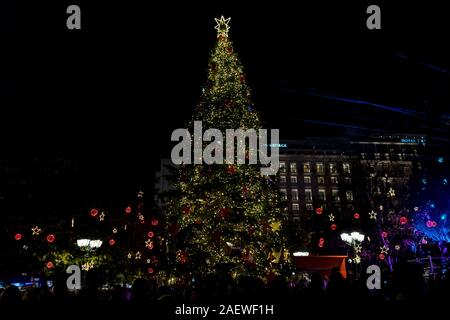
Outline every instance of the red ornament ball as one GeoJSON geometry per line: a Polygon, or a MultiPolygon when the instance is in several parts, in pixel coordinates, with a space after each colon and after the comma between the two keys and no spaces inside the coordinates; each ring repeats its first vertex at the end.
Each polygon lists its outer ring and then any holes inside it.
{"type": "Polygon", "coordinates": [[[93,209],[90,210],[90,213],[91,217],[96,217],[98,214],[99,213],[98,209],[93,208],[93,209]]]}
{"type": "Polygon", "coordinates": [[[52,243],[55,241],[55,236],[52,234],[48,234],[46,238],[47,242],[52,243]]]}
{"type": "Polygon", "coordinates": [[[153,274],[154,272],[154,268],[150,268],[152,267],[148,268],[148,272],[149,274],[153,274]]]}
{"type": "Polygon", "coordinates": [[[385,255],[382,253],[381,254],[380,253],[378,257],[380,260],[384,260],[385,259],[385,255]]]}
{"type": "Polygon", "coordinates": [[[426,226],[429,228],[432,228],[434,226],[433,221],[429,220],[426,222],[426,226]]]}
{"type": "Polygon", "coordinates": [[[330,226],[331,230],[335,231],[337,229],[337,225],[335,224],[333,224],[330,226]]]}
{"type": "Polygon", "coordinates": [[[383,238],[387,238],[388,235],[387,232],[383,231],[381,234],[381,235],[383,238]]]}
{"type": "Polygon", "coordinates": [[[227,170],[228,173],[230,174],[234,174],[236,171],[236,169],[234,165],[228,165],[227,170]]]}
{"type": "Polygon", "coordinates": [[[114,246],[116,242],[114,239],[110,239],[109,241],[109,245],[112,246],[114,246]]]}
{"type": "Polygon", "coordinates": [[[408,223],[408,219],[405,217],[404,216],[400,217],[400,221],[399,219],[400,224],[404,225],[404,224],[408,223]]]}
{"type": "Polygon", "coordinates": [[[186,215],[190,213],[191,211],[191,210],[190,206],[185,205],[185,206],[182,207],[182,212],[186,215]]]}
{"type": "Polygon", "coordinates": [[[230,212],[230,210],[228,208],[224,207],[225,208],[221,208],[220,211],[220,216],[223,218],[227,218],[229,216],[230,212]]]}
{"type": "Polygon", "coordinates": [[[436,227],[437,226],[437,222],[436,221],[432,221],[432,227],[436,227]]]}
{"type": "Polygon", "coordinates": [[[318,246],[321,248],[325,247],[324,246],[325,240],[322,236],[319,240],[319,242],[318,246]]]}
{"type": "Polygon", "coordinates": [[[154,237],[154,232],[153,231],[149,231],[147,235],[148,235],[149,239],[150,238],[154,237]]]}
{"type": "Polygon", "coordinates": [[[359,219],[360,217],[359,213],[355,213],[354,216],[355,219],[359,219]]]}
{"type": "Polygon", "coordinates": [[[54,266],[53,262],[52,261],[48,261],[50,262],[47,262],[46,266],[48,269],[52,269],[54,266]]]}
{"type": "Polygon", "coordinates": [[[159,220],[156,218],[152,218],[151,222],[152,226],[157,226],[159,224],[159,220]]]}
{"type": "Polygon", "coordinates": [[[16,238],[14,239],[18,241],[22,239],[22,234],[18,233],[16,234],[15,234],[14,238],[16,238]]]}
{"type": "Polygon", "coordinates": [[[127,206],[125,209],[125,213],[128,214],[129,214],[133,211],[132,210],[131,206],[127,206]]]}
{"type": "Polygon", "coordinates": [[[320,207],[318,208],[316,208],[316,214],[321,215],[323,213],[323,209],[320,207]]]}
{"type": "Polygon", "coordinates": [[[169,228],[169,233],[173,236],[174,236],[180,231],[179,227],[177,223],[172,224],[169,228]]]}

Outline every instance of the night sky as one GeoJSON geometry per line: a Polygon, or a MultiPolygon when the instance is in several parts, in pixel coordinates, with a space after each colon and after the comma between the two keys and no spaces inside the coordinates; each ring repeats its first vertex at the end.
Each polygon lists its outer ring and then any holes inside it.
{"type": "Polygon", "coordinates": [[[280,128],[281,138],[303,138],[307,136],[332,136],[343,135],[359,138],[380,133],[404,133],[427,134],[433,142],[448,145],[450,89],[449,20],[443,5],[397,1],[395,6],[372,1],[350,4],[343,0],[340,4],[315,1],[306,5],[299,1],[241,6],[222,1],[223,5],[209,6],[189,3],[144,4],[140,2],[80,1],[48,2],[30,5],[20,4],[1,5],[0,16],[4,70],[0,77],[2,157],[14,157],[20,155],[74,158],[79,164],[79,175],[75,180],[78,198],[126,198],[140,186],[151,188],[154,174],[161,157],[168,157],[171,148],[170,133],[187,122],[199,97],[206,72],[209,53],[215,42],[214,17],[231,16],[231,38],[245,68],[248,81],[253,91],[256,109],[260,110],[266,128],[280,128]],[[82,31],[66,30],[66,6],[79,3],[82,11],[82,31]],[[367,5],[380,4],[382,12],[382,31],[366,29],[367,5]]]}

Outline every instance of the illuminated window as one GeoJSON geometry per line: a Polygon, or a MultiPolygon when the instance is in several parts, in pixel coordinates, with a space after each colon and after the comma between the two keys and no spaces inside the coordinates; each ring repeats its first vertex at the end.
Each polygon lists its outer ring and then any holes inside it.
{"type": "Polygon", "coordinates": [[[280,189],[280,191],[282,194],[282,196],[283,200],[287,200],[287,193],[286,189],[280,189]]]}
{"type": "Polygon", "coordinates": [[[333,201],[339,202],[340,200],[339,196],[338,189],[332,189],[332,197],[333,201]]]}
{"type": "Polygon", "coordinates": [[[292,206],[292,211],[299,211],[299,204],[297,203],[293,203],[292,206]]]}
{"type": "Polygon", "coordinates": [[[330,163],[329,166],[330,174],[337,174],[337,167],[335,163],[330,163]]]}
{"type": "Polygon", "coordinates": [[[297,182],[297,176],[291,176],[290,178],[290,182],[296,184],[297,182]]]}
{"type": "Polygon", "coordinates": [[[280,162],[279,165],[280,172],[286,172],[286,166],[285,162],[280,162]]]}
{"type": "Polygon", "coordinates": [[[317,162],[316,167],[317,174],[323,174],[324,172],[324,167],[323,163],[318,163],[317,162]]]}
{"type": "Polygon", "coordinates": [[[332,176],[331,179],[331,184],[336,185],[338,184],[338,177],[334,176],[332,176]]]}
{"type": "Polygon", "coordinates": [[[346,184],[350,185],[351,183],[351,178],[349,177],[345,177],[344,180],[346,184]]]}
{"type": "Polygon", "coordinates": [[[297,167],[295,162],[291,163],[290,164],[290,169],[291,173],[296,173],[297,171],[297,167]]]}
{"type": "Polygon", "coordinates": [[[305,189],[305,201],[307,202],[311,202],[312,200],[312,190],[310,189],[305,189]]]}
{"type": "Polygon", "coordinates": [[[325,201],[326,199],[326,194],[325,189],[318,188],[320,189],[318,191],[319,201],[325,201]]]}
{"type": "Polygon", "coordinates": [[[352,191],[346,191],[346,200],[349,201],[353,201],[353,195],[352,191]]]}
{"type": "Polygon", "coordinates": [[[343,172],[349,174],[351,173],[350,164],[351,163],[343,163],[343,172]]]}
{"type": "Polygon", "coordinates": [[[317,176],[317,182],[319,185],[323,185],[325,182],[325,178],[323,176],[319,176],[318,178],[317,176]]]}
{"type": "Polygon", "coordinates": [[[304,173],[310,173],[311,171],[310,164],[311,163],[307,162],[303,164],[303,169],[304,173]]]}
{"type": "Polygon", "coordinates": [[[304,183],[307,184],[311,184],[311,177],[309,176],[304,176],[304,183]]]}
{"type": "Polygon", "coordinates": [[[280,183],[284,183],[282,184],[286,183],[286,176],[280,176],[280,183]]]}
{"type": "Polygon", "coordinates": [[[298,190],[296,189],[292,189],[291,192],[292,200],[294,201],[298,201],[298,190]]]}
{"type": "Polygon", "coordinates": [[[311,203],[307,203],[306,206],[306,210],[308,211],[312,211],[313,209],[313,205],[311,203]]]}

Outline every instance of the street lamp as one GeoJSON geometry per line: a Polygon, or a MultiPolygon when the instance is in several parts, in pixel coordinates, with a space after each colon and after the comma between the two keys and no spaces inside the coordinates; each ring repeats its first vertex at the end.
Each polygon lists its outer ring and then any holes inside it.
{"type": "Polygon", "coordinates": [[[358,232],[351,232],[350,234],[346,233],[342,233],[340,236],[342,240],[350,245],[356,244],[356,243],[364,241],[365,236],[362,234],[358,232]]]}
{"type": "Polygon", "coordinates": [[[88,250],[88,251],[92,250],[97,249],[102,245],[102,241],[100,240],[81,239],[77,240],[77,245],[82,249],[88,250]]]}

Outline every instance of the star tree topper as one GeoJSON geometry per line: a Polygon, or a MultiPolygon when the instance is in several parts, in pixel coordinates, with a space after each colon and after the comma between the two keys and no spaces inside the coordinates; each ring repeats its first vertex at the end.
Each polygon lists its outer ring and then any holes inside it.
{"type": "Polygon", "coordinates": [[[223,36],[228,37],[229,25],[231,18],[229,18],[225,19],[222,15],[220,19],[214,18],[216,22],[216,24],[215,28],[217,31],[217,36],[223,36]]]}

